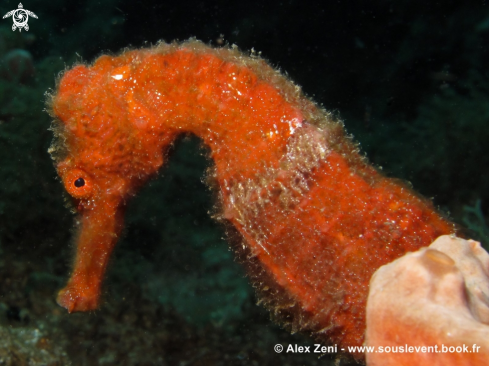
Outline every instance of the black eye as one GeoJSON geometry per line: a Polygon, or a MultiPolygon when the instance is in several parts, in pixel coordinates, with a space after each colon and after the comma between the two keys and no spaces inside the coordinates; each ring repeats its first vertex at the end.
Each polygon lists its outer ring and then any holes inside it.
{"type": "Polygon", "coordinates": [[[85,184],[85,180],[81,177],[77,179],[74,183],[75,187],[79,188],[84,186],[85,184]]]}

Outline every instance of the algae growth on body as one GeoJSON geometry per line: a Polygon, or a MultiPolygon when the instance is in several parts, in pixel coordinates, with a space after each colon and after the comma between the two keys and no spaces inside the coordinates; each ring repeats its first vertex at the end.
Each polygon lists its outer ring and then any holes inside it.
{"type": "Polygon", "coordinates": [[[303,95],[300,88],[255,55],[246,55],[233,48],[211,48],[197,41],[192,40],[179,44],[161,44],[151,48],[127,51],[115,57],[102,56],[91,65],[78,65],[65,72],[49,102],[49,109],[55,118],[54,127],[56,138],[50,150],[65,188],[75,200],[81,223],[77,238],[77,252],[70,281],[58,296],[58,303],[70,312],[92,310],[98,307],[102,281],[109,257],[122,229],[124,209],[128,199],[164,165],[169,147],[179,135],[189,133],[198,136],[209,149],[214,168],[209,178],[215,182],[221,219],[227,224],[230,235],[241,240],[234,247],[246,263],[252,281],[267,307],[293,330],[305,331],[327,343],[337,344],[339,348],[363,344],[365,328],[365,309],[369,280],[376,269],[408,252],[430,244],[438,236],[455,232],[453,225],[439,216],[428,201],[421,198],[405,186],[383,176],[362,158],[356,146],[345,134],[342,124],[303,95]]]}

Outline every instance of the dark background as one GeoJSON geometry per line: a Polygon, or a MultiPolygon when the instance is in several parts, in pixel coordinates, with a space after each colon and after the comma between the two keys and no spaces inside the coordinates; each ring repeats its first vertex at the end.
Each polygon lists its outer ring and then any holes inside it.
{"type": "MultiPolygon", "coordinates": [[[[11,31],[11,17],[0,21],[0,354],[20,364],[30,364],[119,365],[297,365],[330,364],[330,358],[307,355],[275,354],[273,344],[312,344],[311,339],[292,335],[272,324],[266,311],[255,305],[257,298],[223,237],[225,231],[208,217],[213,207],[213,197],[201,180],[208,165],[198,141],[190,137],[180,143],[163,175],[145,188],[129,207],[124,239],[118,245],[106,281],[102,309],[91,314],[68,314],[53,301],[68,277],[73,250],[71,241],[73,216],[47,151],[52,137],[44,103],[46,90],[53,88],[57,73],[77,62],[92,62],[99,54],[119,52],[124,47],[147,47],[161,40],[168,42],[194,37],[214,46],[237,44],[245,53],[253,49],[297,83],[315,101],[339,116],[371,162],[389,175],[411,182],[417,191],[433,199],[436,206],[465,228],[470,236],[489,244],[488,214],[489,108],[489,80],[488,67],[489,5],[484,1],[270,1],[222,2],[203,1],[52,1],[30,0],[22,3],[39,17],[29,19],[29,32],[11,31]]],[[[17,1],[4,1],[0,6],[1,15],[18,7],[17,1]]]]}

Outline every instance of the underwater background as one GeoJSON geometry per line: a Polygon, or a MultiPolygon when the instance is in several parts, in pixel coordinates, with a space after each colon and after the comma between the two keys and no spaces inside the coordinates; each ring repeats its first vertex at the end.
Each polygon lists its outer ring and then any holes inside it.
{"type": "MultiPolygon", "coordinates": [[[[26,0],[22,5],[39,17],[29,19],[29,31],[12,31],[12,18],[0,19],[0,365],[334,365],[335,355],[327,355],[274,353],[275,343],[313,345],[313,340],[303,335],[293,335],[271,322],[269,313],[258,305],[253,289],[225,239],[224,228],[212,219],[214,196],[204,183],[205,170],[211,165],[197,139],[190,137],[180,140],[162,174],[143,189],[128,207],[123,239],[118,243],[108,271],[101,308],[93,313],[69,314],[55,302],[57,292],[67,281],[74,253],[72,208],[47,151],[52,140],[51,121],[45,110],[45,92],[54,87],[58,74],[75,63],[90,62],[103,53],[116,53],[125,47],[147,47],[161,40],[168,42],[194,37],[214,46],[237,44],[245,53],[253,49],[303,88],[307,95],[341,118],[370,161],[390,176],[411,182],[415,190],[432,199],[437,207],[465,230],[465,234],[489,247],[489,172],[489,1],[459,2],[393,1],[313,1],[295,0],[273,1],[144,1],[114,0],[56,1],[26,0]]],[[[1,1],[0,15],[19,7],[16,1],[1,1]]]]}

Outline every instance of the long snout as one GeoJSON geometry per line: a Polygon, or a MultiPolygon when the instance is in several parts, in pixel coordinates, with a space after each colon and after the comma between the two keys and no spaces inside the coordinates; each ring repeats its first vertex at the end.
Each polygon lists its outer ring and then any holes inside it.
{"type": "Polygon", "coordinates": [[[84,208],[81,214],[81,225],[76,242],[77,249],[75,260],[74,269],[66,287],[59,292],[56,303],[67,309],[69,313],[80,311],[87,311],[96,309],[99,304],[101,285],[110,255],[119,237],[123,221],[123,208],[120,201],[107,199],[93,202],[88,207],[84,208]]]}

